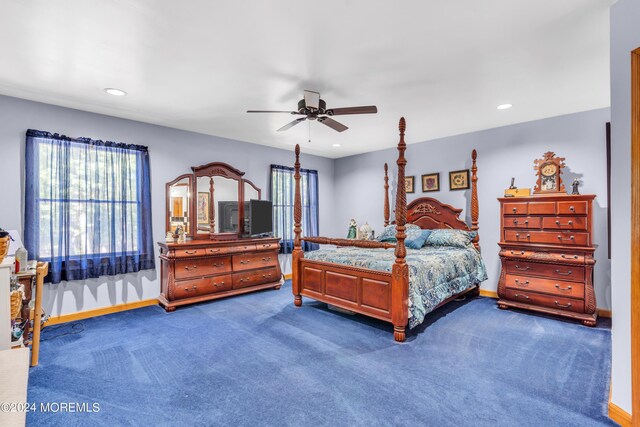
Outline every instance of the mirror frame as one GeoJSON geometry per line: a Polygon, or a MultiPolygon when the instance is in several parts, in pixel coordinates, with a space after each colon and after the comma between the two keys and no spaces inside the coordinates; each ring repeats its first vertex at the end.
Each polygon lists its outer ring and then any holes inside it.
{"type": "Polygon", "coordinates": [[[165,225],[165,235],[170,229],[171,207],[171,187],[176,184],[180,181],[186,178],[188,181],[187,185],[192,196],[189,197],[188,208],[189,209],[188,216],[190,224],[189,233],[184,233],[189,237],[194,237],[194,227],[192,211],[193,207],[193,184],[193,174],[184,174],[179,176],[173,180],[165,184],[165,189],[166,207],[165,214],[166,218],[165,225]]]}
{"type": "MultiPolygon", "coordinates": [[[[219,176],[230,179],[236,180],[238,184],[238,233],[215,233],[215,227],[216,220],[215,213],[215,205],[214,200],[215,189],[212,183],[210,187],[209,220],[209,238],[213,240],[228,240],[237,239],[244,231],[244,211],[243,176],[245,173],[225,163],[219,162],[214,162],[203,165],[192,167],[193,172],[192,189],[192,194],[197,194],[197,182],[199,177],[210,177],[211,179],[215,176],[219,176]]],[[[192,209],[193,214],[190,220],[196,219],[197,197],[194,197],[192,201],[192,209]]],[[[198,238],[197,227],[197,222],[195,228],[194,236],[198,238]]]]}
{"type": "MultiPolygon", "coordinates": [[[[242,179],[242,184],[246,183],[248,184],[256,190],[258,194],[258,200],[262,200],[261,195],[261,189],[259,188],[249,180],[245,179],[242,179]]],[[[243,191],[242,197],[243,202],[244,200],[244,185],[242,185],[242,193],[243,191]]]]}

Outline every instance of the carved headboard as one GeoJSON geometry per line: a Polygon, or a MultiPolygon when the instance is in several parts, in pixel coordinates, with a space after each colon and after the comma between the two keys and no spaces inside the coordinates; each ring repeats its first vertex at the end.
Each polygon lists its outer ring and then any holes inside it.
{"type": "MultiPolygon", "coordinates": [[[[478,200],[477,183],[478,179],[477,172],[477,151],[474,149],[471,156],[472,160],[471,173],[471,204],[470,208],[471,226],[459,218],[459,216],[462,210],[443,203],[434,198],[426,197],[418,198],[407,205],[406,222],[417,225],[423,229],[440,229],[447,228],[478,232],[479,205],[478,200]]],[[[390,212],[388,191],[389,187],[388,182],[388,167],[385,162],[384,169],[384,221],[385,227],[389,222],[390,212]]],[[[479,236],[477,233],[472,243],[480,251],[479,236]]],[[[391,224],[395,224],[394,220],[391,224]]]]}
{"type": "Polygon", "coordinates": [[[424,197],[412,201],[407,207],[407,223],[415,224],[424,229],[440,229],[445,228],[466,230],[470,231],[469,226],[458,217],[463,210],[442,203],[434,198],[424,197]]]}

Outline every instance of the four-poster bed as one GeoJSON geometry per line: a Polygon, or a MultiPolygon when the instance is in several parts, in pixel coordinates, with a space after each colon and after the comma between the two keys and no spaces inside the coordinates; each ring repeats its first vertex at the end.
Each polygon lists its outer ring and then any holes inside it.
{"type": "MultiPolygon", "coordinates": [[[[486,272],[479,254],[476,150],[472,154],[472,168],[471,227],[458,218],[462,210],[426,197],[415,200],[407,206],[404,182],[407,161],[404,154],[407,147],[404,139],[405,121],[402,117],[399,124],[400,136],[397,162],[398,168],[395,219],[396,243],[317,237],[301,237],[300,148],[296,145],[295,152],[294,247],[292,255],[292,289],[295,305],[301,307],[303,296],[348,310],[393,323],[394,329],[394,339],[399,342],[405,341],[406,326],[412,327],[421,322],[425,314],[467,293],[478,295],[479,283],[486,278],[486,272]],[[407,227],[416,227],[427,230],[453,229],[468,232],[468,248],[431,248],[427,250],[406,249],[407,227]],[[338,245],[338,249],[309,252],[306,259],[301,246],[301,240],[321,244],[338,245]],[[425,290],[424,283],[416,282],[420,278],[438,275],[449,281],[444,285],[425,290]],[[455,276],[451,271],[466,270],[461,274],[455,276]]],[[[384,225],[389,225],[388,167],[385,163],[385,174],[384,225]]]]}

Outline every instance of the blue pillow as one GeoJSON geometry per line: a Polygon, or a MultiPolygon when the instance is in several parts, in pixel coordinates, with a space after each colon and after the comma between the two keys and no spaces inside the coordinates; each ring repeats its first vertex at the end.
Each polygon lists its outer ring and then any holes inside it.
{"type": "MultiPolygon", "coordinates": [[[[396,243],[396,224],[386,226],[382,232],[376,238],[377,241],[383,242],[396,243]]],[[[405,232],[409,237],[409,231],[413,229],[419,231],[421,230],[419,226],[412,224],[406,224],[406,228],[405,232]]],[[[415,233],[413,236],[415,237],[415,233]]]]}
{"type": "Polygon", "coordinates": [[[420,230],[419,234],[413,238],[410,237],[409,232],[407,238],[405,242],[406,247],[413,249],[421,249],[424,245],[430,234],[431,234],[432,230],[420,230]]]}
{"type": "Polygon", "coordinates": [[[443,229],[437,229],[432,231],[424,245],[435,246],[447,246],[465,248],[469,246],[473,239],[471,233],[465,230],[443,229]]]}

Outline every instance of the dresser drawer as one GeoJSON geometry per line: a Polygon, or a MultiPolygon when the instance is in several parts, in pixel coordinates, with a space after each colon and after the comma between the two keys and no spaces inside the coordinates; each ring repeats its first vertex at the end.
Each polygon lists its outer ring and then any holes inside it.
{"type": "Polygon", "coordinates": [[[501,255],[511,257],[509,258],[532,259],[551,261],[570,261],[577,264],[584,264],[585,260],[584,254],[568,254],[562,253],[527,250],[510,249],[506,249],[501,252],[501,255]]]}
{"type": "Polygon", "coordinates": [[[227,256],[225,257],[211,257],[189,260],[175,260],[175,278],[180,279],[193,278],[224,273],[231,271],[231,258],[227,256]]]}
{"type": "Polygon", "coordinates": [[[577,298],[584,299],[584,283],[564,281],[520,275],[515,275],[507,274],[505,280],[505,284],[507,288],[521,290],[521,291],[538,292],[566,297],[577,298]]]}
{"type": "Polygon", "coordinates": [[[542,218],[538,217],[517,217],[507,216],[504,220],[504,227],[509,228],[540,229],[542,224],[542,218]]]}
{"type": "Polygon", "coordinates": [[[535,305],[543,306],[555,309],[575,312],[584,313],[584,300],[569,298],[558,296],[546,295],[528,291],[525,291],[507,288],[505,292],[505,297],[510,300],[535,305]]]}
{"type": "Polygon", "coordinates": [[[204,248],[198,248],[196,249],[176,249],[174,252],[176,257],[178,258],[185,257],[204,256],[206,253],[204,248]]]}
{"type": "Polygon", "coordinates": [[[576,230],[587,230],[587,217],[546,217],[542,219],[542,227],[546,229],[576,230]]]}
{"type": "Polygon", "coordinates": [[[522,202],[518,203],[504,203],[503,208],[503,213],[506,215],[525,215],[528,213],[527,210],[527,203],[525,202],[522,202]]]}
{"type": "Polygon", "coordinates": [[[206,255],[221,255],[230,253],[231,251],[229,247],[210,247],[204,249],[206,255]]]}
{"type": "Polygon", "coordinates": [[[279,249],[280,245],[276,242],[277,243],[260,243],[256,244],[257,250],[266,250],[273,249],[271,250],[279,249]]]}
{"type": "Polygon", "coordinates": [[[243,245],[233,246],[227,248],[229,252],[238,253],[254,252],[256,249],[256,244],[241,244],[243,245]]]}
{"type": "Polygon", "coordinates": [[[504,260],[506,271],[509,274],[540,276],[561,280],[583,282],[585,277],[585,270],[583,266],[576,266],[556,264],[547,264],[530,262],[515,260],[504,260]]]}
{"type": "Polygon", "coordinates": [[[202,278],[198,279],[176,281],[174,287],[174,299],[180,299],[203,295],[230,290],[232,289],[232,276],[228,274],[219,276],[202,278]]]}
{"type": "Polygon", "coordinates": [[[532,243],[569,245],[586,246],[589,242],[589,234],[585,232],[549,231],[533,231],[511,230],[504,230],[505,241],[510,242],[532,243]]]}
{"type": "Polygon", "coordinates": [[[587,214],[587,201],[567,201],[565,202],[558,202],[558,214],[568,214],[572,215],[579,214],[587,214]]]}
{"type": "Polygon", "coordinates": [[[246,270],[277,265],[278,260],[275,251],[271,251],[269,252],[257,252],[233,256],[233,270],[236,271],[246,270]]]}
{"type": "Polygon", "coordinates": [[[273,282],[280,280],[277,268],[269,268],[267,269],[263,269],[238,273],[233,273],[233,288],[235,289],[273,282]]]}
{"type": "Polygon", "coordinates": [[[555,214],[556,206],[555,202],[530,202],[528,205],[528,214],[555,214]]]}

